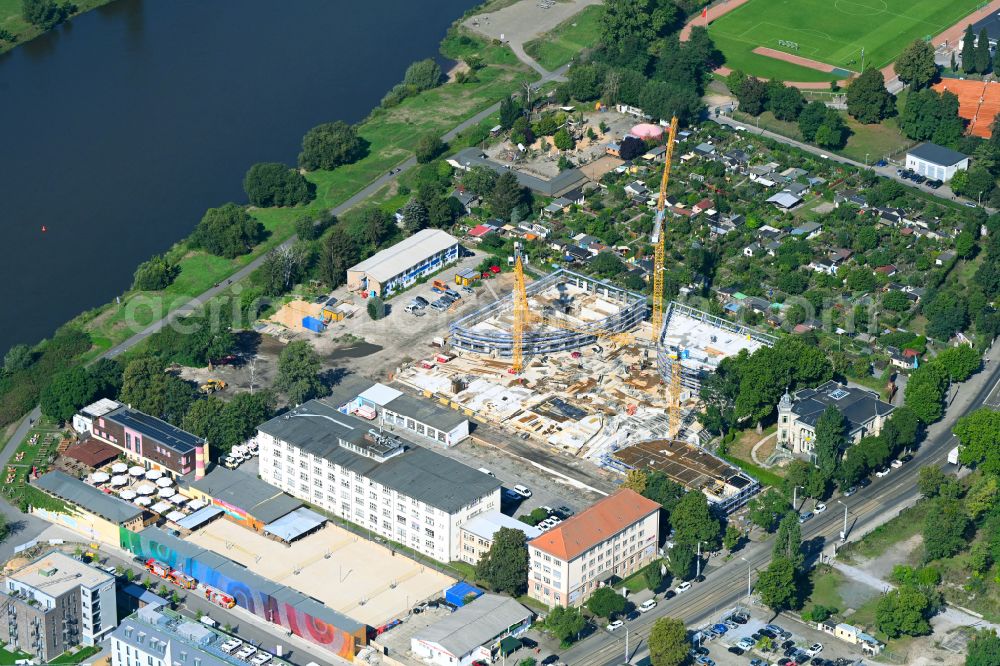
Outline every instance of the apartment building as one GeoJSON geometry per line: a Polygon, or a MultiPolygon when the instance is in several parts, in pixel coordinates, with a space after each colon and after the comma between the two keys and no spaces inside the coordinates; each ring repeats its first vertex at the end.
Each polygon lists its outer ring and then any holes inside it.
{"type": "Polygon", "coordinates": [[[111,634],[111,666],[244,666],[249,665],[290,666],[287,662],[229,635],[183,616],[160,605],[151,604],[144,607],[122,621],[121,625],[111,634]]]}
{"type": "Polygon", "coordinates": [[[442,562],[460,559],[460,527],[480,513],[500,510],[500,482],[491,476],[384,431],[375,424],[339,410],[336,402],[319,398],[306,403],[259,426],[257,438],[259,449],[259,473],[264,481],[388,539],[395,541],[442,562]]]}
{"type": "Polygon", "coordinates": [[[90,422],[91,433],[94,438],[112,445],[124,453],[127,458],[150,469],[158,469],[172,476],[177,476],[195,472],[198,479],[203,476],[208,457],[208,443],[203,439],[152,416],[126,406],[120,407],[93,417],[90,422]]]}
{"type": "Polygon", "coordinates": [[[60,552],[54,551],[7,576],[0,594],[0,639],[9,646],[36,655],[44,664],[78,644],[93,645],[102,640],[117,624],[115,577],[60,552]]]}
{"type": "Polygon", "coordinates": [[[612,580],[626,578],[657,558],[659,539],[659,504],[628,489],[621,489],[528,543],[530,568],[528,587],[529,596],[550,606],[581,606],[596,589],[612,580]]]}
{"type": "Polygon", "coordinates": [[[478,564],[483,555],[487,553],[492,546],[496,534],[501,528],[516,529],[522,531],[528,541],[542,534],[543,530],[537,527],[529,525],[502,513],[496,511],[483,513],[462,525],[460,529],[461,537],[461,547],[460,560],[474,565],[478,564]]]}

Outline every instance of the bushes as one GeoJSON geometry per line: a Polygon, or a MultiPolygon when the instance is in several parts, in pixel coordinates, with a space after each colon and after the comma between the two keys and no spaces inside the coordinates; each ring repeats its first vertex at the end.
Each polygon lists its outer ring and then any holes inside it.
{"type": "Polygon", "coordinates": [[[181,270],[177,265],[170,262],[163,256],[157,255],[143,263],[136,269],[133,281],[133,289],[148,291],[162,290],[171,284],[181,270]]]}
{"type": "Polygon", "coordinates": [[[255,244],[261,241],[264,235],[263,226],[255,220],[241,207],[233,203],[228,203],[220,207],[209,209],[206,213],[190,238],[189,242],[192,247],[203,249],[212,254],[231,259],[249,252],[255,244]]]}
{"type": "Polygon", "coordinates": [[[298,158],[299,166],[310,171],[318,169],[331,170],[341,165],[355,162],[367,155],[368,143],[358,135],[356,128],[340,121],[318,125],[310,130],[303,138],[303,149],[298,158]]]}
{"type": "Polygon", "coordinates": [[[404,78],[404,85],[411,86],[418,91],[421,91],[436,87],[441,83],[442,77],[442,71],[439,65],[432,59],[428,58],[411,64],[407,69],[404,78]]]}
{"type": "Polygon", "coordinates": [[[251,204],[260,207],[283,206],[293,206],[311,201],[314,197],[314,189],[310,184],[299,172],[280,163],[256,163],[248,171],[242,184],[251,204]]]}
{"type": "Polygon", "coordinates": [[[4,374],[0,381],[0,425],[6,425],[21,417],[37,405],[41,391],[58,372],[65,370],[78,362],[77,358],[91,348],[91,341],[88,335],[82,331],[70,328],[59,331],[52,339],[37,346],[35,352],[36,359],[33,363],[16,371],[4,374]]]}
{"type": "Polygon", "coordinates": [[[414,150],[418,163],[424,164],[432,161],[446,150],[447,146],[437,135],[431,134],[423,134],[417,141],[414,150]]]}

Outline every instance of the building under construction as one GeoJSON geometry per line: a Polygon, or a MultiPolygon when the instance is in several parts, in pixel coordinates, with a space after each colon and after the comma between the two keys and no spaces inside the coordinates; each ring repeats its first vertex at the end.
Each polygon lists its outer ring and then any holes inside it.
{"type": "Polygon", "coordinates": [[[622,472],[634,469],[659,471],[687,489],[704,493],[711,504],[728,513],[744,505],[760,488],[760,483],[741,470],[702,448],[681,440],[661,439],[652,439],[615,451],[607,465],[622,472]]]}
{"type": "Polygon", "coordinates": [[[745,348],[750,354],[762,347],[771,347],[777,338],[744,325],[721,318],[674,301],[667,307],[657,350],[657,362],[661,376],[666,382],[670,382],[674,364],[679,362],[681,367],[681,383],[686,389],[699,390],[703,378],[716,370],[723,359],[736,354],[745,348]]]}
{"type": "MultiPolygon", "coordinates": [[[[599,337],[631,331],[640,325],[647,313],[646,297],[603,281],[566,270],[560,270],[527,285],[525,289],[530,319],[523,335],[523,351],[525,358],[563,351],[571,351],[596,342],[599,337]]],[[[452,323],[450,327],[450,343],[454,349],[501,358],[512,358],[514,335],[514,294],[488,305],[452,323]]]]}

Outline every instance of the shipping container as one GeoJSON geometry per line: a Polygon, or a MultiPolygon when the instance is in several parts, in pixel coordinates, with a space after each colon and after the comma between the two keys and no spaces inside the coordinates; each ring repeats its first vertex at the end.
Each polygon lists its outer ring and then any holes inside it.
{"type": "Polygon", "coordinates": [[[320,319],[310,316],[305,316],[302,320],[302,325],[305,329],[320,333],[324,331],[325,327],[325,323],[320,319]]]}
{"type": "Polygon", "coordinates": [[[374,420],[377,415],[376,410],[372,407],[368,405],[360,405],[355,407],[353,413],[358,416],[367,420],[374,420]]]}

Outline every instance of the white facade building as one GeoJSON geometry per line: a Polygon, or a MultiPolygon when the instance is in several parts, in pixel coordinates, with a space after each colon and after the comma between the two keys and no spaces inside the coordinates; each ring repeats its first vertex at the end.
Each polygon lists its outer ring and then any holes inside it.
{"type": "Polygon", "coordinates": [[[378,425],[344,412],[327,398],[310,401],[260,426],[257,437],[260,460],[259,474],[264,481],[371,531],[443,562],[459,559],[461,526],[480,513],[500,510],[500,482],[493,477],[378,429],[378,425]]]}
{"type": "Polygon", "coordinates": [[[930,143],[925,143],[908,151],[906,157],[906,168],[933,180],[949,181],[957,171],[969,169],[969,157],[956,151],[930,143]]]}
{"type": "Polygon", "coordinates": [[[122,406],[121,403],[111,399],[104,398],[81,409],[78,413],[73,416],[72,426],[77,433],[84,434],[92,433],[94,420],[122,406]]]}

